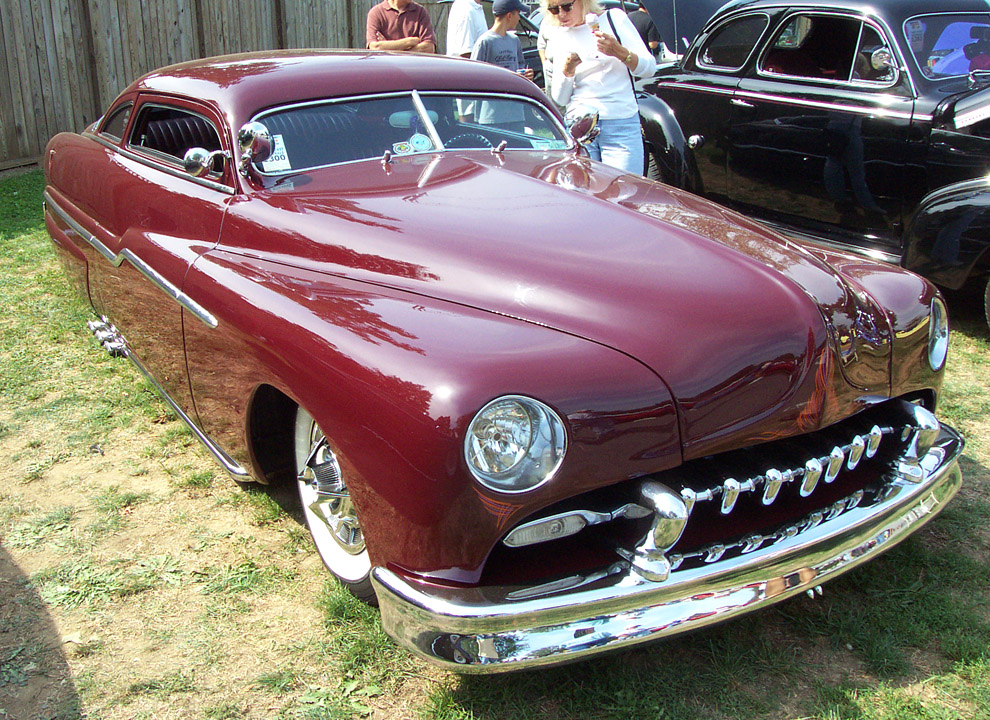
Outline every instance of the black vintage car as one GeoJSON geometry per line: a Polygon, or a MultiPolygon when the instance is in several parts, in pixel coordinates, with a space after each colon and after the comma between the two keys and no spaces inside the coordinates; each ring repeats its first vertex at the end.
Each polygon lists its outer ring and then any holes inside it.
{"type": "Polygon", "coordinates": [[[984,0],[879,0],[872,2],[841,0],[794,4],[771,0],[740,0],[726,5],[707,23],[676,66],[663,68],[639,85],[649,175],[736,208],[788,234],[821,243],[836,244],[905,266],[948,288],[957,289],[967,282],[984,283],[985,306],[990,320],[990,88],[990,5],[984,0]]]}

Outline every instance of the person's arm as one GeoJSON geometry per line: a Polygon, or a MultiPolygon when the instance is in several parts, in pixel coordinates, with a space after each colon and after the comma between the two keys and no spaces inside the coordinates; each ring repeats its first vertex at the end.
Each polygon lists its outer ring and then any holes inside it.
{"type": "Polygon", "coordinates": [[[448,20],[447,39],[447,53],[457,55],[461,57],[470,57],[471,53],[471,47],[466,47],[470,29],[470,18],[468,14],[464,12],[459,12],[455,15],[453,9],[448,20]]]}
{"type": "Polygon", "coordinates": [[[554,66],[551,88],[551,98],[557,105],[566,106],[570,100],[574,87],[574,77],[577,67],[581,61],[580,56],[575,53],[570,53],[566,58],[560,58],[555,55],[554,66]]]}
{"type": "Polygon", "coordinates": [[[369,49],[376,50],[387,50],[408,51],[416,49],[421,43],[420,37],[407,37],[397,40],[386,40],[382,38],[369,43],[369,49]]]}
{"type": "Polygon", "coordinates": [[[416,29],[419,41],[413,49],[418,52],[434,53],[437,45],[437,40],[435,32],[427,10],[421,6],[420,20],[416,29]]]}
{"type": "Polygon", "coordinates": [[[617,58],[634,76],[643,77],[654,74],[656,70],[656,60],[646,46],[638,32],[624,12],[609,10],[595,35],[598,41],[598,50],[604,54],[617,58]],[[603,31],[603,27],[612,30],[609,20],[614,23],[617,37],[603,31]]]}
{"type": "Polygon", "coordinates": [[[534,82],[535,74],[533,69],[527,66],[523,55],[521,42],[517,41],[516,45],[517,55],[516,61],[522,75],[527,79],[534,82]]]}

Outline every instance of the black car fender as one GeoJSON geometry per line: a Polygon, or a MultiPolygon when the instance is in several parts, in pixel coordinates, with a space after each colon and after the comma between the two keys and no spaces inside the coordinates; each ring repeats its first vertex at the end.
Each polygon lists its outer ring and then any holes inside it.
{"type": "Polygon", "coordinates": [[[687,141],[672,109],[663,100],[644,92],[636,92],[644,141],[646,166],[644,174],[652,179],[697,193],[702,192],[695,162],[687,141]]]}
{"type": "Polygon", "coordinates": [[[908,222],[904,237],[903,267],[930,278],[937,285],[952,289],[959,289],[971,278],[984,277],[990,270],[990,176],[978,179],[959,182],[939,189],[924,197],[908,222]]]}

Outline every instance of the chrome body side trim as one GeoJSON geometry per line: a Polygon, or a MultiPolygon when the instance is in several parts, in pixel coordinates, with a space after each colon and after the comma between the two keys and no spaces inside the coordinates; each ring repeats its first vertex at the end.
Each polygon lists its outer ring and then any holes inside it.
{"type": "Polygon", "coordinates": [[[152,267],[128,249],[116,254],[71,217],[52,197],[46,189],[44,195],[45,205],[61,218],[65,223],[115,267],[119,267],[125,260],[132,265],[157,287],[203,323],[212,328],[218,327],[218,321],[212,314],[184,293],[180,289],[163,277],[152,267]]]}
{"type": "MultiPolygon", "coordinates": [[[[865,116],[874,116],[894,119],[911,120],[922,122],[930,122],[934,119],[932,115],[920,114],[887,109],[882,107],[849,105],[804,99],[769,93],[763,93],[732,88],[721,88],[689,83],[670,83],[665,86],[669,89],[685,90],[722,95],[730,95],[741,101],[752,100],[785,104],[798,107],[805,107],[822,110],[858,113],[865,116]]],[[[891,102],[904,100],[903,98],[889,96],[891,102]]]]}
{"type": "Polygon", "coordinates": [[[925,471],[922,479],[894,476],[874,503],[866,505],[850,502],[842,513],[817,513],[800,530],[753,542],[749,553],[725,558],[715,552],[701,564],[672,570],[664,582],[649,581],[621,562],[585,577],[578,575],[534,588],[517,587],[457,588],[419,582],[379,566],[371,572],[385,629],[399,644],[427,660],[463,673],[491,673],[578,660],[600,653],[699,628],[758,609],[810,589],[870,559],[908,536],[937,514],[956,493],[962,481],[958,462],[964,440],[953,430],[943,425],[937,440],[920,464],[925,471]]]}
{"type": "Polygon", "coordinates": [[[861,115],[906,120],[914,120],[930,122],[933,118],[929,115],[917,115],[911,112],[906,112],[873,106],[859,106],[802,99],[766,93],[759,93],[751,91],[740,90],[735,93],[737,97],[742,97],[750,99],[829,111],[836,111],[856,113],[861,115]]]}

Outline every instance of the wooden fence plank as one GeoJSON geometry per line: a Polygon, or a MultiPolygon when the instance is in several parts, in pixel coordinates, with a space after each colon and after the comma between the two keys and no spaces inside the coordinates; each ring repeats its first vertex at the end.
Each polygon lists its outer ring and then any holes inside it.
{"type": "MultiPolygon", "coordinates": [[[[247,51],[286,48],[364,48],[367,11],[380,0],[256,0],[247,3],[230,0],[0,0],[0,163],[38,155],[49,137],[62,130],[79,130],[99,116],[118,93],[139,76],[155,68],[200,57],[247,51]]],[[[447,9],[433,0],[418,0],[428,7],[442,48],[447,9]]]]}
{"type": "Polygon", "coordinates": [[[17,145],[17,133],[14,115],[14,108],[12,99],[11,72],[8,66],[7,55],[7,50],[12,44],[7,42],[7,33],[8,23],[4,16],[4,5],[0,5],[0,168],[6,162],[18,156],[17,145]]]}

